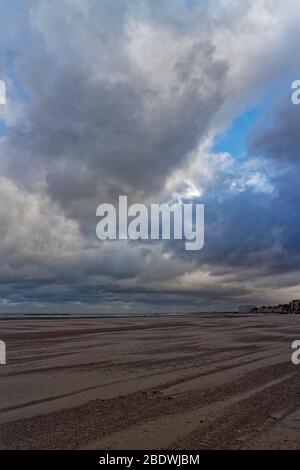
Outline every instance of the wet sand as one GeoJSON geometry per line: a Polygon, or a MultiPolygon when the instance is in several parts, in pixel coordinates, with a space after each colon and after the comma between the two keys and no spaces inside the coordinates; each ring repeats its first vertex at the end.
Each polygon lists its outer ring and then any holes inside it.
{"type": "Polygon", "coordinates": [[[0,322],[0,338],[7,343],[7,366],[0,366],[0,449],[233,449],[300,449],[300,367],[291,363],[291,342],[300,338],[300,315],[239,316],[201,316],[174,317],[37,320],[9,320],[0,322]]]}

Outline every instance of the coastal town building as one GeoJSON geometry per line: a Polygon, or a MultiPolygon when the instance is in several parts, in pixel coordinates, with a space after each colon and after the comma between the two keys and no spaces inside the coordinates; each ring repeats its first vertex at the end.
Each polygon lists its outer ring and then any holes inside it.
{"type": "Polygon", "coordinates": [[[240,306],[239,307],[239,313],[253,313],[254,309],[256,308],[255,305],[242,305],[240,306]]]}
{"type": "Polygon", "coordinates": [[[292,313],[293,314],[300,314],[300,300],[294,300],[290,302],[289,303],[270,306],[261,306],[247,305],[243,305],[239,306],[239,310],[238,308],[239,313],[269,313],[288,314],[292,313]]]}
{"type": "Polygon", "coordinates": [[[290,309],[291,313],[300,313],[300,300],[295,300],[291,301],[289,305],[290,305],[290,309]]]}

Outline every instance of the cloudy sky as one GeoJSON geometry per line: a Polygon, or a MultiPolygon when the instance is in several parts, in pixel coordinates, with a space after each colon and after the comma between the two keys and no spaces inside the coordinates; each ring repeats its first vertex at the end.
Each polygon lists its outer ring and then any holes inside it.
{"type": "Polygon", "coordinates": [[[7,104],[0,109],[0,312],[176,312],[236,309],[239,304],[272,304],[300,297],[300,107],[291,104],[291,83],[300,77],[300,0],[70,0],[0,0],[0,79],[6,80],[7,104]],[[97,205],[106,202],[115,203],[120,194],[128,195],[130,202],[170,202],[178,199],[205,204],[205,247],[200,251],[185,251],[183,242],[156,242],[98,241],[95,234],[97,205]]]}

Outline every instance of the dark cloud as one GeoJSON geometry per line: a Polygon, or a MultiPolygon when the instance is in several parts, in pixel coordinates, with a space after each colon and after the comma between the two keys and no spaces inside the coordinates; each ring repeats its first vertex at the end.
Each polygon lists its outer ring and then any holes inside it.
{"type": "Polygon", "coordinates": [[[299,199],[299,111],[293,105],[276,108],[251,138],[248,155],[238,162],[214,154],[204,155],[203,143],[230,124],[231,119],[244,111],[245,107],[260,99],[264,91],[295,70],[294,50],[300,13],[298,2],[291,1],[290,10],[276,0],[214,2],[214,6],[201,1],[191,3],[179,0],[149,1],[61,1],[32,0],[26,4],[3,1],[0,7],[2,60],[0,70],[7,77],[11,104],[5,116],[8,130],[0,142],[1,201],[0,210],[0,251],[3,261],[0,269],[2,310],[15,308],[38,309],[93,308],[102,310],[187,308],[229,308],[247,300],[261,300],[264,291],[276,291],[283,281],[287,297],[298,282],[300,224],[297,207],[299,199]],[[132,201],[170,200],[176,192],[181,198],[191,185],[202,190],[200,201],[206,204],[206,248],[198,253],[185,252],[182,243],[100,243],[95,240],[96,208],[101,202],[115,202],[119,194],[127,194],[132,201]]]}
{"type": "Polygon", "coordinates": [[[250,149],[251,153],[265,156],[274,160],[274,164],[279,164],[282,166],[292,164],[300,166],[300,107],[292,104],[289,97],[286,97],[285,103],[278,106],[267,115],[261,124],[262,126],[255,134],[252,138],[250,144],[250,149]]]}

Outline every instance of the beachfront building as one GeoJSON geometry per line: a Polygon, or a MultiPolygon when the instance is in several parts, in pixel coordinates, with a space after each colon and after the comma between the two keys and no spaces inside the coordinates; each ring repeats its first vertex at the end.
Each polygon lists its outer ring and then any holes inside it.
{"type": "Polygon", "coordinates": [[[274,307],[273,308],[273,313],[286,313],[286,314],[290,313],[290,304],[280,304],[274,307]]]}
{"type": "Polygon", "coordinates": [[[295,313],[300,314],[300,300],[294,300],[290,302],[290,309],[291,313],[295,313]]]}
{"type": "Polygon", "coordinates": [[[253,305],[242,305],[240,306],[239,307],[239,313],[253,313],[255,310],[255,306],[253,305]]]}
{"type": "Polygon", "coordinates": [[[291,313],[300,314],[300,300],[294,300],[288,303],[276,305],[265,305],[261,306],[249,305],[241,305],[239,308],[239,313],[252,313],[275,314],[273,313],[282,314],[287,314],[291,313]]]}

